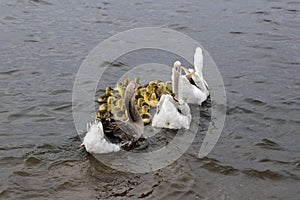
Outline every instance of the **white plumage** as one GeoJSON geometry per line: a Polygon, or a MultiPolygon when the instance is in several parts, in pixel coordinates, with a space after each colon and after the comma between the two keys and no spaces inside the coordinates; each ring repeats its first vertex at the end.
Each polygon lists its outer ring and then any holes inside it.
{"type": "Polygon", "coordinates": [[[187,69],[183,67],[185,74],[180,76],[179,85],[180,85],[179,90],[179,95],[182,99],[188,103],[201,105],[207,98],[209,95],[208,86],[206,82],[203,77],[202,71],[203,67],[203,58],[202,49],[198,46],[195,51],[194,58],[194,69],[187,69]]]}
{"type": "Polygon", "coordinates": [[[178,80],[180,75],[181,69],[181,63],[178,61],[176,61],[173,68],[172,73],[172,81],[174,97],[168,94],[162,95],[158,104],[156,112],[153,118],[152,126],[154,127],[161,128],[178,129],[183,128],[189,129],[190,124],[191,120],[191,116],[190,109],[187,103],[182,100],[178,94],[178,87],[179,85],[178,80]]]}
{"type": "Polygon", "coordinates": [[[101,122],[95,121],[96,122],[88,123],[87,126],[87,131],[88,131],[85,137],[84,138],[83,142],[81,145],[85,147],[86,151],[90,153],[94,153],[98,154],[103,153],[107,153],[116,152],[120,150],[120,145],[109,142],[104,136],[103,127],[101,122]]]}

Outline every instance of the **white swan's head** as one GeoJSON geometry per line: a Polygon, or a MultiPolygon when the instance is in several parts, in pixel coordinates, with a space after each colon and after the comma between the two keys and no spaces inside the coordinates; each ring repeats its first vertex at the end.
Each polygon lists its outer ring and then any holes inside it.
{"type": "Polygon", "coordinates": [[[174,64],[175,69],[176,68],[180,68],[181,66],[181,62],[179,61],[175,61],[174,64]]]}
{"type": "MultiPolygon", "coordinates": [[[[175,61],[173,65],[174,65],[173,68],[172,73],[172,78],[173,76],[172,80],[173,79],[176,78],[174,79],[178,78],[181,72],[181,68],[182,66],[180,61],[175,61]]],[[[174,81],[176,81],[175,79],[174,81]]]]}
{"type": "Polygon", "coordinates": [[[198,46],[195,50],[195,54],[202,54],[202,49],[199,47],[198,46]]]}

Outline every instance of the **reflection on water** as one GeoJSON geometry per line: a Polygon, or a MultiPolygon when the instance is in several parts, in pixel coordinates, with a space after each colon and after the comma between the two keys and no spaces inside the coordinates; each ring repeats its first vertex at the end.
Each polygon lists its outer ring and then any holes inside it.
{"type": "MultiPolygon", "coordinates": [[[[0,95],[1,99],[0,110],[0,156],[0,199],[28,198],[39,199],[59,198],[106,199],[131,198],[166,199],[296,199],[299,194],[300,165],[298,132],[299,128],[299,64],[299,2],[290,0],[267,1],[257,0],[247,2],[218,0],[212,1],[190,1],[185,3],[178,1],[156,3],[144,1],[109,2],[93,1],[86,2],[78,0],[67,2],[42,0],[0,1],[0,56],[0,95]],[[155,26],[169,28],[183,32],[200,42],[215,60],[223,76],[227,94],[227,116],[224,129],[220,139],[213,151],[205,158],[199,159],[197,155],[210,119],[210,107],[209,102],[201,108],[198,132],[192,145],[182,157],[164,169],[145,174],[131,174],[114,170],[101,163],[79,147],[80,141],[73,122],[71,99],[74,79],[81,62],[88,53],[97,44],[106,38],[121,31],[144,26],[155,26]]],[[[121,77],[126,71],[126,67],[150,62],[168,64],[170,58],[160,53],[147,54],[142,52],[141,56],[130,55],[124,58],[107,77],[109,85],[110,76],[121,77]]],[[[155,136],[160,143],[167,142],[170,132],[155,136]]],[[[104,89],[106,85],[100,83],[99,91],[104,89]]]]}

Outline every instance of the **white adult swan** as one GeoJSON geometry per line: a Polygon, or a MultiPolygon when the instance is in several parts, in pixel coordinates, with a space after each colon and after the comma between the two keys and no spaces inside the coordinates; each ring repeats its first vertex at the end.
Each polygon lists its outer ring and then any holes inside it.
{"type": "Polygon", "coordinates": [[[179,94],[182,99],[188,103],[201,105],[207,98],[209,95],[208,85],[207,84],[203,77],[202,71],[203,69],[203,57],[202,50],[199,46],[195,49],[194,60],[194,69],[187,69],[182,66],[182,68],[185,72],[185,75],[181,75],[180,78],[180,83],[179,94]]]}
{"type": "Polygon", "coordinates": [[[115,120],[112,118],[105,119],[101,122],[97,121],[94,123],[88,124],[88,131],[81,146],[85,146],[86,150],[91,153],[104,153],[115,152],[119,151],[121,147],[129,147],[135,142],[143,135],[144,125],[141,117],[135,105],[135,93],[139,85],[132,81],[128,85],[125,92],[124,102],[128,116],[128,121],[123,121],[115,120]]]}
{"type": "Polygon", "coordinates": [[[182,128],[189,129],[191,120],[191,116],[190,109],[187,103],[182,100],[180,95],[178,95],[179,82],[179,78],[181,71],[181,63],[178,61],[176,61],[173,68],[172,73],[172,80],[173,90],[174,96],[167,94],[162,95],[158,104],[156,112],[153,118],[152,125],[154,127],[161,128],[178,129],[182,128]]]}

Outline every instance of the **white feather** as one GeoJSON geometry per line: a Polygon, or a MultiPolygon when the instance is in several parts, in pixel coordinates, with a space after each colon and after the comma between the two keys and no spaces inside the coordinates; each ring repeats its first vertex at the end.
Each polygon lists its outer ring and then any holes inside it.
{"type": "Polygon", "coordinates": [[[154,127],[160,128],[177,129],[184,128],[189,129],[191,120],[190,108],[189,107],[185,102],[181,102],[180,107],[182,107],[181,109],[188,114],[185,115],[179,112],[177,108],[176,103],[171,95],[166,94],[162,96],[160,100],[158,105],[157,110],[153,118],[152,125],[154,127]]]}
{"type": "Polygon", "coordinates": [[[96,122],[92,123],[88,123],[87,125],[88,131],[84,138],[82,145],[85,147],[87,152],[92,153],[100,154],[101,153],[105,153],[116,152],[120,150],[120,146],[109,142],[104,136],[103,127],[101,122],[94,121],[96,122]]]}
{"type": "Polygon", "coordinates": [[[188,69],[188,73],[191,74],[191,78],[192,78],[196,85],[191,84],[187,77],[187,74],[183,75],[180,76],[179,83],[180,87],[179,88],[179,95],[182,99],[188,103],[201,105],[207,98],[209,95],[208,85],[207,84],[203,77],[203,72],[202,74],[203,66],[203,58],[202,49],[198,46],[195,51],[194,58],[194,69],[188,69]]]}

